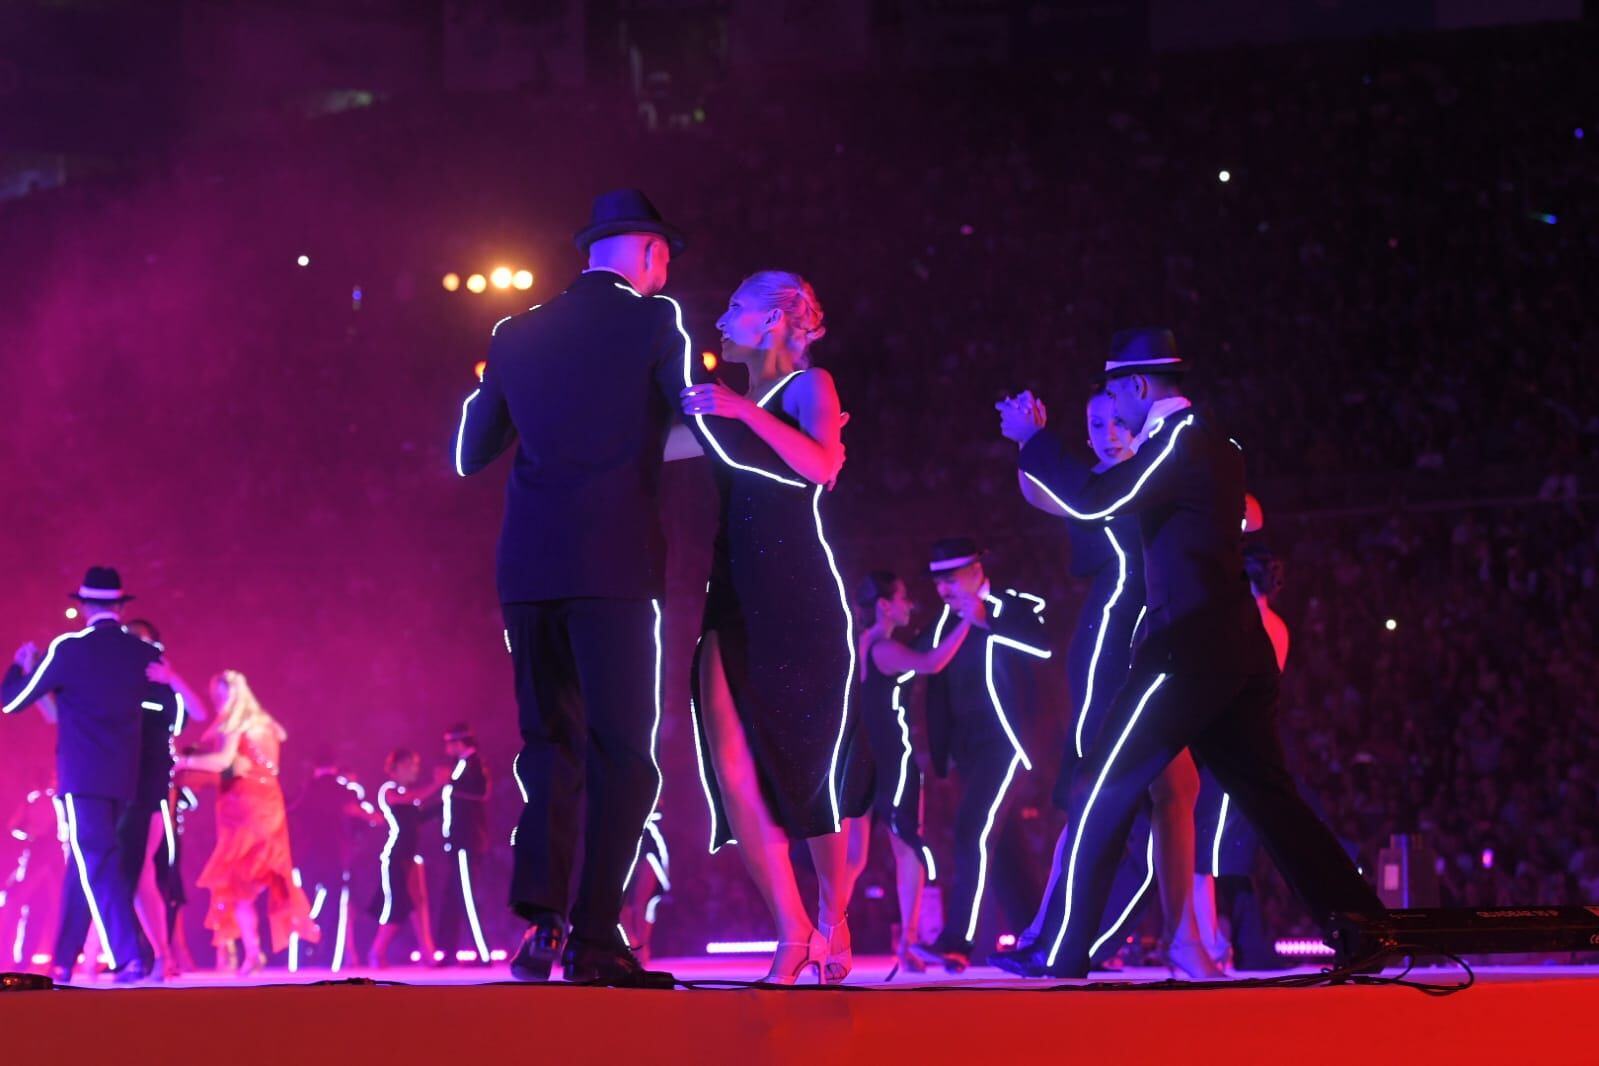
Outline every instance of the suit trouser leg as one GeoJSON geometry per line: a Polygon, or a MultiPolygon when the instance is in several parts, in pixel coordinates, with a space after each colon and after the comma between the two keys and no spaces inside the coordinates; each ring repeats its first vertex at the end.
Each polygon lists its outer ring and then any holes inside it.
{"type": "Polygon", "coordinates": [[[952,949],[971,945],[984,896],[995,874],[992,866],[994,834],[1005,816],[1015,775],[1022,772],[1019,756],[1010,747],[991,746],[956,761],[964,785],[955,820],[955,868],[945,900],[943,930],[938,939],[940,946],[952,949]]]}
{"type": "Polygon", "coordinates": [[[457,873],[455,848],[447,846],[444,853],[443,874],[443,890],[440,894],[440,902],[434,921],[435,942],[438,949],[443,952],[446,960],[453,960],[460,943],[460,931],[464,908],[461,892],[460,878],[457,873]]]}
{"type": "Polygon", "coordinates": [[[465,916],[471,936],[470,947],[481,963],[490,961],[476,899],[477,887],[480,882],[480,852],[457,847],[452,855],[454,862],[447,865],[445,873],[448,889],[446,894],[449,919],[452,927],[450,945],[446,950],[453,956],[461,918],[465,916]]]}
{"type": "Polygon", "coordinates": [[[525,800],[513,838],[513,872],[510,895],[511,908],[528,920],[550,913],[564,920],[568,912],[575,854],[581,826],[587,735],[575,661],[564,623],[566,600],[543,603],[512,603],[503,605],[506,638],[511,654],[523,747],[513,763],[513,774],[525,800]]]}
{"type": "Polygon", "coordinates": [[[1383,905],[1331,832],[1301,797],[1288,770],[1277,730],[1278,678],[1274,673],[1250,677],[1222,711],[1210,718],[1192,746],[1196,758],[1213,773],[1242,815],[1250,822],[1290,887],[1306,902],[1314,919],[1323,923],[1336,912],[1381,912],[1383,905]]]}
{"type": "MultiPolygon", "coordinates": [[[[117,829],[124,804],[108,798],[65,795],[70,856],[67,879],[77,879],[86,915],[100,926],[106,949],[111,955],[115,969],[140,960],[137,920],[133,912],[131,892],[125,879],[117,829]]],[[[56,947],[56,966],[72,967],[87,931],[87,921],[69,928],[65,915],[74,902],[69,892],[63,898],[63,928],[56,947]]]]}
{"type": "MultiPolygon", "coordinates": [[[[1105,906],[1101,930],[1091,947],[1092,962],[1098,963],[1116,954],[1120,949],[1127,931],[1151,900],[1155,877],[1152,830],[1146,804],[1140,810],[1129,833],[1123,853],[1117,865],[1105,906]]],[[[1055,927],[1048,922],[1050,915],[1059,915],[1063,906],[1063,875],[1072,837],[1069,826],[1062,830],[1055,848],[1050,875],[1039,907],[1024,937],[1027,943],[1039,942],[1046,927],[1053,933],[1055,927]]]]}
{"type": "Polygon", "coordinates": [[[661,779],[654,753],[660,719],[661,617],[658,603],[650,601],[586,600],[575,603],[567,624],[588,716],[586,832],[578,892],[572,914],[573,935],[586,940],[622,944],[617,928],[625,892],[638,858],[645,826],[659,797],[661,779]]]}

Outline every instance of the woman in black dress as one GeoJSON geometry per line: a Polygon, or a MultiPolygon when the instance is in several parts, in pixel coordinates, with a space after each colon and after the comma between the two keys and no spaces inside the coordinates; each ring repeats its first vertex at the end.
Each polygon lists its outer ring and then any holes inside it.
{"type": "Polygon", "coordinates": [[[437,783],[420,791],[416,788],[422,762],[416,752],[403,748],[392,751],[384,762],[388,779],[379,789],[376,802],[390,833],[380,857],[380,887],[370,909],[380,926],[367,957],[371,969],[386,968],[388,948],[404,922],[409,919],[425,964],[432,965],[437,957],[431,930],[426,876],[419,832],[424,823],[440,815],[443,806],[434,797],[442,786],[437,783]]]}
{"type": "Polygon", "coordinates": [[[683,404],[689,426],[714,464],[722,507],[691,693],[703,782],[712,813],[712,851],[736,839],[747,868],[774,916],[780,942],[767,980],[790,984],[813,967],[839,981],[848,968],[846,817],[863,814],[870,795],[846,780],[855,645],[847,599],[824,526],[822,498],[843,464],[840,402],[830,374],[810,367],[807,349],[823,336],[822,310],[809,284],[794,274],[768,270],[744,280],[719,320],[723,361],[746,364],[750,374],[747,396],[716,382],[696,381],[693,354],[685,350],[683,404]],[[789,850],[791,840],[806,840],[821,884],[817,926],[813,925],[798,892],[789,850]]]}
{"type": "Polygon", "coordinates": [[[860,636],[857,705],[865,745],[856,744],[851,755],[868,758],[873,780],[872,818],[851,820],[851,883],[865,868],[874,821],[888,828],[895,862],[900,918],[899,965],[921,973],[926,966],[909,950],[919,937],[921,897],[926,880],[937,879],[932,857],[922,838],[921,770],[914,756],[903,693],[915,674],[939,673],[951,662],[970,631],[975,602],[959,612],[960,622],[936,648],[917,652],[895,638],[895,630],[910,624],[913,605],[903,581],[887,570],[868,573],[856,590],[855,602],[865,622],[860,636]]]}

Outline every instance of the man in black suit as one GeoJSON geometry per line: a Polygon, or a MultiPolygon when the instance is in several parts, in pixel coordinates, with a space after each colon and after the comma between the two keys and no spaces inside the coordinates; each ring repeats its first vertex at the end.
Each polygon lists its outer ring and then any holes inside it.
{"type": "MultiPolygon", "coordinates": [[[[1127,513],[1138,515],[1146,565],[1147,607],[1127,680],[1074,778],[1069,824],[1074,830],[1032,967],[1037,975],[1086,977],[1091,944],[1138,802],[1160,771],[1185,747],[1219,780],[1240,812],[1256,827],[1286,880],[1323,922],[1338,912],[1380,912],[1382,905],[1333,836],[1300,797],[1288,772],[1277,730],[1278,669],[1245,576],[1239,520],[1244,513],[1244,463],[1239,447],[1192,406],[1180,388],[1185,367],[1170,331],[1144,328],[1116,334],[1105,370],[1106,392],[1116,400],[1118,418],[1138,431],[1133,459],[1096,476],[1061,438],[1046,428],[1044,408],[1028,394],[1000,404],[1002,434],[1020,445],[1020,469],[1079,520],[1102,521],[1127,513]]],[[[1197,943],[1170,949],[1204,951],[1197,943]]]]}
{"type": "Polygon", "coordinates": [[[161,654],[122,626],[121,610],[129,598],[115,569],[92,567],[74,597],[85,607],[87,626],[56,637],[40,661],[36,645],[23,645],[0,685],[4,714],[12,714],[51,694],[58,707],[57,766],[69,844],[69,861],[52,974],[59,981],[68,980],[83,947],[90,921],[94,921],[119,983],[137,982],[148,976],[118,831],[135,797],[140,763],[142,715],[162,710],[171,692],[147,679],[146,670],[161,654]]]}
{"type": "Polygon", "coordinates": [[[590,266],[551,302],[501,321],[494,329],[481,386],[465,401],[454,453],[458,474],[472,474],[515,445],[497,564],[497,583],[514,670],[523,746],[512,770],[527,800],[516,833],[511,905],[530,925],[511,967],[520,980],[546,980],[558,954],[567,980],[633,984],[671,980],[644,972],[616,929],[622,900],[661,783],[654,748],[659,719],[660,598],[664,590],[665,544],[658,513],[660,468],[691,352],[679,305],[659,293],[684,239],[636,189],[597,197],[590,224],[575,237],[590,266]],[[584,841],[575,899],[568,899],[579,837],[584,841]],[[571,935],[562,948],[569,911],[571,935]]]}
{"type": "Polygon", "coordinates": [[[445,892],[436,924],[437,943],[446,965],[455,963],[463,916],[471,929],[472,943],[480,965],[490,962],[490,954],[480,920],[475,891],[481,882],[481,859],[488,845],[487,813],[491,782],[470,726],[464,722],[455,724],[444,734],[445,752],[454,761],[449,782],[441,792],[442,809],[441,830],[445,855],[445,892]]]}
{"type": "Polygon", "coordinates": [[[943,894],[944,926],[932,944],[916,943],[911,950],[921,960],[958,973],[969,966],[986,892],[992,886],[1016,929],[1027,923],[1029,901],[1036,898],[1025,840],[1015,806],[1017,778],[1033,769],[1022,740],[1038,715],[1028,663],[1051,656],[1044,630],[1043,599],[1011,589],[997,595],[984,568],[984,555],[971,537],[942,539],[933,546],[928,571],[945,606],[937,623],[918,643],[936,648],[950,624],[953,609],[972,619],[974,629],[943,671],[929,676],[925,706],[932,769],[943,778],[953,761],[961,781],[961,795],[954,825],[955,862],[943,894]]]}

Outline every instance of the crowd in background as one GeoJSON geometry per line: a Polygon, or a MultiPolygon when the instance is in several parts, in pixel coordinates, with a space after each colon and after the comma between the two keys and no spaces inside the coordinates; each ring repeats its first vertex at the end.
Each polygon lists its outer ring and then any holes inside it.
{"type": "MultiPolygon", "coordinates": [[[[1065,536],[1016,498],[1012,448],[995,433],[992,400],[1027,386],[1072,420],[1115,328],[1168,325],[1195,366],[1196,393],[1241,441],[1288,582],[1278,607],[1293,632],[1282,721],[1297,770],[1368,869],[1391,833],[1421,832],[1439,854],[1446,903],[1598,902],[1599,709],[1593,692],[1598,541],[1587,475],[1599,441],[1598,316],[1584,293],[1599,269],[1591,31],[1561,27],[1165,58],[1133,70],[1090,66],[984,75],[979,93],[958,76],[707,91],[701,121],[650,131],[611,98],[399,100],[314,121],[254,120],[223,141],[189,145],[139,173],[96,179],[4,204],[0,339],[40,399],[0,433],[8,451],[72,470],[70,477],[40,475],[17,501],[26,557],[45,559],[85,521],[82,501],[140,497],[119,547],[123,568],[192,597],[167,601],[205,650],[199,611],[228,618],[231,645],[259,646],[276,708],[350,761],[469,713],[504,773],[514,732],[485,549],[497,525],[498,491],[464,491],[448,477],[453,419],[493,320],[557,290],[577,265],[569,238],[595,189],[638,183],[692,239],[673,282],[701,339],[739,278],[757,267],[794,268],[815,282],[830,329],[816,358],[835,373],[850,420],[848,466],[832,498],[851,575],[888,564],[913,573],[931,537],[972,532],[994,545],[1005,579],[1046,593],[1062,640],[1079,591],[1066,575],[1065,536]],[[439,279],[519,253],[539,275],[531,295],[445,293],[439,279]]],[[[737,868],[706,858],[680,675],[668,674],[666,823],[686,885],[716,885],[681,912],[699,924],[673,944],[667,903],[658,950],[689,950],[762,920],[737,868]]],[[[675,553],[672,609],[693,629],[701,554],[675,553]]],[[[32,788],[45,761],[0,752],[0,807],[32,788]]],[[[1056,677],[1043,733],[1064,734],[1070,698],[1056,677]]],[[[1303,921],[1280,891],[1269,901],[1275,930],[1303,921]]],[[[1039,847],[1054,837],[1039,785],[1039,847]]],[[[674,474],[679,502],[704,490],[674,474]]]]}

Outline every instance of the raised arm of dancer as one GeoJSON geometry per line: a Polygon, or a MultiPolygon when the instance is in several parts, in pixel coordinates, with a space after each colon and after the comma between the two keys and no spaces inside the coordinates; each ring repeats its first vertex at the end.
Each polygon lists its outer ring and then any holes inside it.
{"type": "Polygon", "coordinates": [[[810,482],[825,485],[835,480],[844,463],[845,451],[841,437],[843,418],[840,403],[831,375],[824,370],[814,368],[797,375],[784,398],[803,429],[794,428],[750,399],[715,382],[689,386],[682,393],[685,414],[734,418],[741,421],[770,446],[792,471],[810,482]]]}
{"type": "Polygon", "coordinates": [[[962,616],[958,624],[938,646],[925,650],[915,650],[892,638],[878,640],[869,651],[878,671],[891,676],[910,671],[922,674],[935,674],[941,672],[955,656],[972,628],[971,618],[962,616]]]}
{"type": "Polygon", "coordinates": [[[179,757],[176,763],[176,769],[220,773],[227,770],[236,761],[242,733],[233,733],[226,736],[222,749],[218,751],[192,754],[179,757]]]}
{"type": "Polygon", "coordinates": [[[1018,471],[1018,484],[1024,500],[1033,507],[1048,514],[1059,517],[1069,517],[1068,512],[1040,486],[1034,483],[1025,472],[1018,471]]]}
{"type": "Polygon", "coordinates": [[[168,685],[184,699],[186,719],[201,722],[209,720],[210,712],[205,702],[185,680],[164,659],[147,666],[147,678],[153,682],[168,685]]]}
{"type": "Polygon", "coordinates": [[[1002,434],[1020,445],[1019,466],[1022,475],[1044,491],[1071,517],[1092,522],[1168,503],[1180,488],[1173,456],[1190,418],[1179,418],[1156,429],[1133,458],[1099,474],[1067,447],[1053,431],[1012,410],[1001,410],[1002,434]]]}

